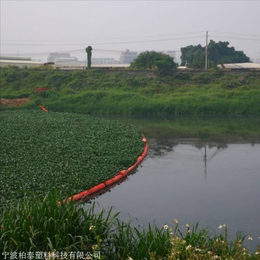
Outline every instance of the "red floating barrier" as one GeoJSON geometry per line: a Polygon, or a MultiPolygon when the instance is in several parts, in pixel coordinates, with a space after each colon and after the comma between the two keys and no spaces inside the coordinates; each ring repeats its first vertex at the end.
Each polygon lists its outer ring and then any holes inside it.
{"type": "Polygon", "coordinates": [[[89,190],[85,190],[87,191],[84,191],[80,193],[81,195],[81,197],[90,195],[90,194],[89,190]]]}
{"type": "Polygon", "coordinates": [[[82,196],[80,193],[75,195],[74,194],[73,199],[75,201],[79,200],[83,197],[82,196]]]}
{"type": "MultiPolygon", "coordinates": [[[[67,200],[70,201],[71,199],[75,200],[79,200],[86,196],[89,196],[100,191],[108,186],[112,185],[118,182],[122,179],[127,176],[129,172],[133,171],[141,162],[145,157],[147,153],[148,149],[148,144],[146,139],[143,134],[143,138],[142,141],[144,141],[146,143],[142,155],[138,157],[136,163],[131,166],[126,170],[122,170],[114,177],[108,180],[103,183],[97,185],[90,189],[77,194],[72,197],[71,197],[67,200]]],[[[39,106],[43,111],[48,112],[43,106],[39,105],[39,106]]]]}
{"type": "Polygon", "coordinates": [[[133,165],[127,169],[128,174],[129,173],[135,169],[136,167],[137,166],[133,165]]]}
{"type": "Polygon", "coordinates": [[[112,179],[110,179],[106,181],[105,184],[107,186],[109,186],[113,184],[113,183],[112,179]]]}
{"type": "Polygon", "coordinates": [[[43,111],[48,112],[48,110],[43,107],[43,106],[39,104],[39,106],[43,111]]]}
{"type": "Polygon", "coordinates": [[[124,177],[127,176],[128,172],[127,170],[123,170],[118,173],[124,177]]]}
{"type": "Polygon", "coordinates": [[[101,190],[105,188],[107,186],[103,183],[100,183],[102,184],[97,184],[99,185],[95,186],[98,190],[101,190]]]}
{"type": "Polygon", "coordinates": [[[100,190],[95,186],[93,188],[89,189],[89,195],[93,195],[92,194],[97,192],[98,191],[100,190]]]}
{"type": "Polygon", "coordinates": [[[144,159],[141,155],[139,158],[138,156],[137,162],[139,163],[144,159]]]}
{"type": "Polygon", "coordinates": [[[121,175],[117,175],[111,179],[113,182],[114,183],[118,182],[122,177],[123,179],[123,176],[121,175]]]}

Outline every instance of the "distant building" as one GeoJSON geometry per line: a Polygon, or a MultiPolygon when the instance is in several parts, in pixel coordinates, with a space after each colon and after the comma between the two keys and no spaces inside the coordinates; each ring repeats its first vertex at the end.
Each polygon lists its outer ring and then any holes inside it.
{"type": "Polygon", "coordinates": [[[15,56],[2,56],[1,54],[0,59],[3,60],[14,60],[27,61],[31,61],[31,57],[27,57],[15,56]]]}
{"type": "MultiPolygon", "coordinates": [[[[260,64],[256,63],[252,63],[248,62],[249,63],[229,63],[223,64],[225,69],[231,69],[235,70],[244,69],[251,69],[260,70],[260,64]]],[[[222,66],[220,64],[216,65],[220,68],[222,68],[222,66]]]]}
{"type": "Polygon", "coordinates": [[[73,58],[75,60],[77,60],[77,58],[73,57],[71,57],[69,53],[50,53],[48,59],[47,57],[47,62],[55,62],[56,59],[73,58]]]}
{"type": "Polygon", "coordinates": [[[102,65],[103,64],[117,64],[120,62],[118,61],[117,61],[113,58],[92,58],[91,61],[92,64],[102,65]]]}
{"type": "Polygon", "coordinates": [[[176,51],[166,51],[166,54],[170,56],[174,59],[176,58],[176,51]]]}
{"type": "Polygon", "coordinates": [[[72,62],[76,62],[79,60],[77,58],[73,57],[62,57],[58,58],[55,58],[54,63],[70,62],[74,63],[72,62]]]}
{"type": "Polygon", "coordinates": [[[138,57],[137,52],[130,52],[128,48],[126,51],[121,53],[120,58],[120,63],[123,64],[129,64],[134,61],[137,57],[137,55],[138,57]]]}
{"type": "Polygon", "coordinates": [[[26,60],[22,59],[6,59],[1,57],[0,61],[0,65],[1,67],[8,66],[16,66],[21,68],[28,67],[38,67],[44,65],[44,63],[43,62],[33,61],[25,59],[26,60]]]}

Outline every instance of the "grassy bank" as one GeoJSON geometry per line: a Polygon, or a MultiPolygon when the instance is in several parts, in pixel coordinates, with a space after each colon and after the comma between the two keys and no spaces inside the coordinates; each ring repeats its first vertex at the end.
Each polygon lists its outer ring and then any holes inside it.
{"type": "Polygon", "coordinates": [[[1,68],[1,98],[7,98],[28,97],[32,100],[32,104],[27,104],[27,108],[33,108],[35,104],[40,103],[47,108],[53,111],[67,111],[81,113],[104,114],[125,114],[162,115],[209,115],[207,114],[220,115],[260,115],[260,73],[250,73],[243,75],[225,75],[218,71],[214,71],[206,73],[191,73],[175,72],[172,76],[162,77],[151,74],[137,75],[121,72],[107,73],[103,71],[92,70],[90,71],[77,71],[69,72],[46,69],[37,70],[33,69],[20,69],[13,67],[1,68]],[[40,88],[45,89],[41,91],[36,90],[40,88]]]}

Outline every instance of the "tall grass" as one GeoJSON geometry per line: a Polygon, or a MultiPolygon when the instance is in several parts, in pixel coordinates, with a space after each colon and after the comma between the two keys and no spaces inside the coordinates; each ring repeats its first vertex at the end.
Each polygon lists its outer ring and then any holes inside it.
{"type": "Polygon", "coordinates": [[[3,211],[0,217],[1,228],[0,233],[0,245],[1,251],[9,252],[14,251],[28,252],[43,251],[51,252],[56,251],[65,251],[67,252],[74,251],[93,252],[92,247],[100,244],[100,240],[109,245],[109,238],[112,230],[112,226],[115,221],[118,214],[112,216],[110,211],[106,213],[102,209],[98,214],[94,214],[94,205],[85,211],[72,201],[65,203],[58,203],[57,191],[52,193],[48,193],[42,201],[38,199],[24,198],[22,202],[16,205],[11,205],[3,211]]]}
{"type": "MultiPolygon", "coordinates": [[[[192,115],[221,114],[225,115],[236,114],[249,114],[260,115],[260,82],[259,73],[250,73],[242,75],[223,75],[219,72],[214,71],[207,73],[187,73],[177,72],[171,76],[163,77],[151,74],[138,75],[123,73],[106,73],[102,71],[81,71],[69,72],[50,70],[20,69],[9,67],[11,68],[1,68],[1,97],[6,98],[25,97],[29,97],[36,103],[40,103],[50,109],[57,111],[66,111],[82,113],[126,114],[179,115],[187,114],[192,115]],[[46,94],[36,96],[34,89],[44,87],[49,89],[46,94]]],[[[26,106],[31,108],[35,105],[32,103],[26,106]]]]}
{"type": "Polygon", "coordinates": [[[186,232],[182,232],[178,227],[176,219],[172,227],[165,225],[159,228],[155,226],[149,225],[147,229],[142,229],[131,224],[131,220],[128,222],[121,221],[119,213],[113,213],[112,207],[107,211],[102,209],[97,213],[95,213],[95,204],[91,205],[84,210],[81,206],[73,201],[64,203],[62,202],[58,203],[58,194],[55,190],[51,193],[48,193],[42,201],[38,199],[30,198],[26,198],[18,204],[9,205],[0,216],[0,251],[10,257],[12,252],[30,252],[35,254],[41,252],[45,255],[45,259],[60,259],[61,255],[70,255],[78,253],[83,257],[91,254],[100,257],[96,259],[154,259],[152,260],[162,259],[258,259],[259,251],[250,254],[247,249],[243,247],[243,242],[246,237],[242,234],[238,234],[237,238],[233,241],[229,241],[227,237],[227,228],[223,225],[221,233],[218,235],[211,234],[208,229],[199,229],[198,224],[191,228],[187,223],[187,228],[186,232]]]}
{"type": "Polygon", "coordinates": [[[182,260],[191,259],[246,259],[259,259],[259,252],[251,253],[243,246],[243,241],[247,238],[251,239],[251,237],[246,235],[241,232],[237,232],[236,239],[232,241],[228,239],[227,225],[219,225],[219,229],[221,229],[221,233],[218,235],[211,233],[209,229],[200,229],[198,223],[191,228],[189,224],[185,224],[187,228],[184,234],[178,227],[178,220],[174,219],[173,222],[173,226],[170,230],[171,238],[171,252],[168,258],[170,260],[174,260],[178,259],[182,260]]]}

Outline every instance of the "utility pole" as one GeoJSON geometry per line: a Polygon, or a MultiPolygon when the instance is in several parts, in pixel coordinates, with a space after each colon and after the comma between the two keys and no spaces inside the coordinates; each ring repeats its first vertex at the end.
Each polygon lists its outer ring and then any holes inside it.
{"type": "Polygon", "coordinates": [[[207,72],[208,68],[208,30],[206,33],[206,40],[205,55],[205,69],[207,72]]]}

